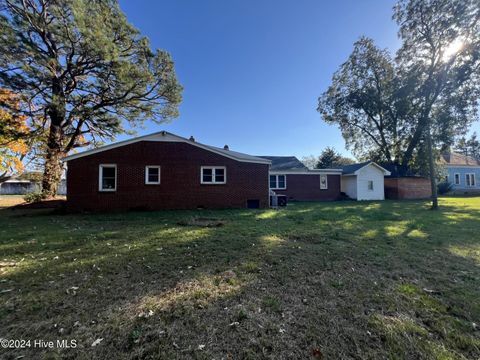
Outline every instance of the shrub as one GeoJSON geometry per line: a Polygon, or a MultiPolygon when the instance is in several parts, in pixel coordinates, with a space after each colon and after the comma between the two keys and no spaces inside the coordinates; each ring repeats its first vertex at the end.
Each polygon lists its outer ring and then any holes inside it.
{"type": "Polygon", "coordinates": [[[440,195],[445,194],[452,190],[453,185],[449,182],[439,182],[437,186],[438,192],[440,195]]]}
{"type": "Polygon", "coordinates": [[[30,203],[39,202],[43,200],[43,197],[42,193],[38,192],[30,192],[32,193],[27,193],[23,198],[25,202],[30,203]]]}

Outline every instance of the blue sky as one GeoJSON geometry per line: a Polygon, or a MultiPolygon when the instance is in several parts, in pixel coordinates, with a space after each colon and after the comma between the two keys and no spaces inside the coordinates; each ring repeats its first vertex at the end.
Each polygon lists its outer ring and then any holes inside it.
{"type": "Polygon", "coordinates": [[[257,155],[293,155],[300,157],[311,154],[318,155],[325,146],[332,146],[347,155],[339,128],[325,124],[316,110],[317,97],[328,87],[333,73],[351,52],[353,43],[362,35],[372,37],[379,46],[395,49],[399,46],[396,24],[391,20],[393,0],[336,1],[318,0],[201,0],[178,0],[144,1],[121,0],[119,4],[129,19],[142,33],[150,38],[152,47],[169,51],[174,59],[178,78],[184,88],[183,101],[180,107],[180,116],[167,125],[146,124],[145,128],[137,130],[140,135],[164,129],[185,137],[192,135],[201,142],[217,146],[229,145],[231,149],[257,155]]]}

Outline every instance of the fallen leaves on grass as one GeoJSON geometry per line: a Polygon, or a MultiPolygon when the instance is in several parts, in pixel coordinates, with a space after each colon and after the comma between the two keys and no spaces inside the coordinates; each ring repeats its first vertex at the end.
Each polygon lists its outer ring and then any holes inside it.
{"type": "Polygon", "coordinates": [[[423,288],[423,292],[424,291],[429,294],[440,294],[440,291],[435,290],[426,288],[423,288]]]}
{"type": "Polygon", "coordinates": [[[100,344],[104,339],[103,338],[99,338],[95,340],[91,345],[93,347],[94,347],[100,344]]]}
{"type": "Polygon", "coordinates": [[[66,292],[67,294],[75,296],[78,293],[76,292],[79,288],[80,287],[73,286],[69,288],[67,288],[66,292]]]}
{"type": "Polygon", "coordinates": [[[313,349],[312,350],[312,356],[318,359],[322,358],[322,356],[323,356],[321,351],[319,350],[321,349],[315,348],[313,349]]]}
{"type": "Polygon", "coordinates": [[[138,316],[140,318],[146,318],[150,317],[154,315],[154,312],[151,310],[149,310],[145,312],[141,312],[138,316]]]}

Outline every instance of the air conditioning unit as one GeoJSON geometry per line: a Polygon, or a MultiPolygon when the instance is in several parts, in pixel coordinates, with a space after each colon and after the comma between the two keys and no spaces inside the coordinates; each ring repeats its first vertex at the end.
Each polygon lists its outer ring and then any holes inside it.
{"type": "Polygon", "coordinates": [[[279,207],[286,207],[288,202],[287,197],[286,195],[277,195],[277,203],[279,207]]]}
{"type": "Polygon", "coordinates": [[[270,194],[270,205],[272,208],[285,207],[287,206],[287,201],[288,203],[287,196],[285,195],[278,195],[271,191],[270,194]]]}

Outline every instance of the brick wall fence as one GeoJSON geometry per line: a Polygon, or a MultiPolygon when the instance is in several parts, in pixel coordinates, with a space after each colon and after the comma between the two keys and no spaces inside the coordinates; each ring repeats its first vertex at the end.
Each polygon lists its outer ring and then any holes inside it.
{"type": "Polygon", "coordinates": [[[431,197],[431,191],[430,180],[426,178],[420,177],[403,177],[399,178],[384,178],[385,196],[388,199],[426,199],[431,197]]]}

